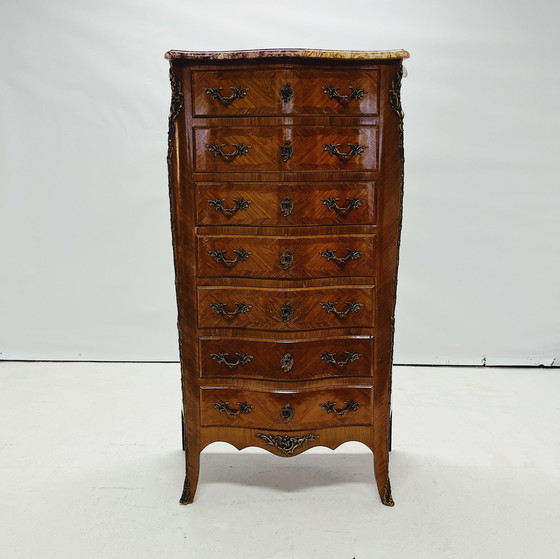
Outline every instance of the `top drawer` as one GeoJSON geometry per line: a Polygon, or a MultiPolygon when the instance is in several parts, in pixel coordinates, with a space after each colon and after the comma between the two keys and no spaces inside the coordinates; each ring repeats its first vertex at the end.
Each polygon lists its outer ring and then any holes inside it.
{"type": "Polygon", "coordinates": [[[378,115],[378,70],[322,69],[309,69],[280,70],[270,69],[242,70],[229,69],[216,71],[196,70],[192,73],[193,111],[195,116],[272,115],[288,114],[293,115],[313,114],[320,115],[378,115]]]}

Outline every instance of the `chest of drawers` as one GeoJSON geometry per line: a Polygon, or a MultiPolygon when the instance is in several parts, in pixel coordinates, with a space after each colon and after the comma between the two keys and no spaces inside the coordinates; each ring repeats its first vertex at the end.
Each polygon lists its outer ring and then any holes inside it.
{"type": "Polygon", "coordinates": [[[396,278],[401,217],[403,178],[403,114],[400,101],[403,51],[354,52],[340,51],[269,50],[214,53],[168,51],[172,92],[168,148],[169,178],[183,396],[183,438],[186,455],[186,474],[181,503],[191,503],[197,487],[200,451],[212,441],[225,441],[240,449],[256,445],[280,456],[293,456],[319,444],[333,449],[349,440],[361,441],[373,451],[375,477],[382,504],[393,506],[388,468],[390,440],[390,396],[396,278]]]}

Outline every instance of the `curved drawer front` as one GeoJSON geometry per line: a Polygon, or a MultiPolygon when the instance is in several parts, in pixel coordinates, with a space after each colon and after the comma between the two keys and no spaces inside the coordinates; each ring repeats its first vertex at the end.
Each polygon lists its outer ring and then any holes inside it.
{"type": "Polygon", "coordinates": [[[353,425],[372,425],[372,387],[344,388],[318,389],[284,392],[272,392],[248,389],[216,388],[201,388],[200,414],[202,426],[224,426],[282,430],[294,430],[353,425]]]}
{"type": "Polygon", "coordinates": [[[299,288],[287,289],[265,288],[209,287],[198,287],[198,320],[200,328],[240,328],[270,330],[307,330],[345,327],[372,327],[374,312],[374,286],[335,288],[299,288]]]}
{"type": "Polygon", "coordinates": [[[328,338],[305,340],[288,340],[282,341],[240,338],[224,338],[212,337],[200,339],[201,377],[227,377],[290,381],[295,380],[309,380],[345,376],[358,376],[367,377],[373,375],[373,336],[361,337],[328,338]]]}
{"type": "Polygon", "coordinates": [[[195,116],[228,115],[265,115],[281,114],[283,109],[283,103],[279,92],[284,82],[284,73],[269,69],[241,70],[225,70],[216,71],[193,71],[192,75],[193,89],[193,111],[195,116]]]}
{"type": "Polygon", "coordinates": [[[292,127],[257,126],[227,128],[207,127],[198,127],[194,129],[195,168],[197,172],[257,171],[272,171],[293,170],[310,171],[377,170],[378,152],[378,128],[374,126],[346,127],[292,127]]]}
{"type": "Polygon", "coordinates": [[[360,115],[378,115],[378,71],[343,70],[335,69],[317,69],[315,70],[295,70],[291,73],[290,82],[293,86],[294,92],[291,113],[296,114],[316,114],[337,115],[349,114],[360,115]]]}
{"type": "Polygon", "coordinates": [[[374,247],[375,235],[341,235],[335,236],[297,237],[241,236],[202,236],[197,238],[198,250],[198,277],[293,278],[345,277],[356,276],[373,277],[375,260],[374,255],[374,247]]]}
{"type": "Polygon", "coordinates": [[[267,69],[239,70],[235,69],[215,70],[193,70],[193,111],[195,116],[280,115],[292,114],[339,115],[378,115],[378,70],[367,71],[330,68],[328,69],[307,69],[281,70],[267,69]]]}
{"type": "Polygon", "coordinates": [[[374,191],[375,183],[286,183],[282,184],[252,183],[200,183],[196,184],[197,194],[197,224],[202,225],[225,225],[229,224],[242,225],[274,226],[285,225],[376,224],[374,191]]]}

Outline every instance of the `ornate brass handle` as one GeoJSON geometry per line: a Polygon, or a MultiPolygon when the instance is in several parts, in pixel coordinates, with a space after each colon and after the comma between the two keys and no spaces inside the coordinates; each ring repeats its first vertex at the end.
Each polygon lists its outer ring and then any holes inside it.
{"type": "Polygon", "coordinates": [[[254,356],[243,353],[236,353],[237,359],[236,361],[229,361],[226,359],[229,354],[227,353],[218,353],[216,354],[211,354],[211,357],[219,363],[224,365],[231,369],[233,369],[239,366],[247,364],[253,359],[254,356]]]}
{"type": "Polygon", "coordinates": [[[251,412],[255,407],[244,402],[237,402],[237,404],[240,407],[236,410],[229,407],[229,402],[220,401],[212,404],[219,412],[224,412],[231,416],[236,416],[240,414],[247,414],[251,412]]]}
{"type": "Polygon", "coordinates": [[[337,149],[341,144],[328,143],[330,144],[324,144],[322,145],[325,151],[327,151],[330,156],[336,155],[340,160],[347,160],[354,156],[361,155],[368,146],[361,145],[357,143],[351,143],[347,144],[351,149],[347,152],[341,152],[337,149]]]}
{"type": "Polygon", "coordinates": [[[226,216],[231,216],[240,211],[246,210],[252,201],[241,198],[237,199],[233,199],[234,204],[234,208],[224,208],[222,204],[226,201],[223,199],[208,200],[208,203],[218,212],[222,212],[226,216]]]}
{"type": "Polygon", "coordinates": [[[216,314],[226,316],[224,317],[231,318],[236,316],[239,314],[247,314],[253,306],[243,303],[236,303],[236,311],[226,311],[227,304],[219,302],[217,303],[211,303],[210,306],[216,314]]]}
{"type": "Polygon", "coordinates": [[[337,204],[340,198],[329,198],[321,200],[329,210],[335,211],[340,216],[344,217],[350,213],[350,211],[354,210],[360,207],[363,201],[361,199],[353,198],[346,198],[347,206],[343,207],[339,207],[337,204]]]}
{"type": "Polygon", "coordinates": [[[349,261],[354,261],[360,259],[363,253],[354,249],[347,249],[347,256],[343,257],[335,257],[336,250],[332,250],[320,251],[321,256],[325,258],[328,261],[333,261],[338,264],[343,266],[349,261]]]}
{"type": "Polygon", "coordinates": [[[235,87],[230,87],[232,94],[228,97],[222,96],[221,92],[224,88],[204,88],[205,93],[211,97],[211,98],[219,101],[226,106],[232,103],[234,100],[243,98],[247,93],[250,89],[237,86],[235,87]]]}
{"type": "Polygon", "coordinates": [[[357,312],[364,305],[359,303],[349,301],[351,302],[346,302],[346,309],[343,311],[338,311],[336,308],[337,303],[335,302],[320,303],[321,307],[328,313],[334,313],[340,318],[344,318],[347,314],[357,312]]]}
{"type": "Polygon", "coordinates": [[[327,364],[336,366],[342,368],[349,363],[355,362],[361,358],[361,354],[350,351],[345,352],[346,358],[344,361],[336,361],[336,353],[330,353],[320,354],[321,359],[327,364]]]}
{"type": "Polygon", "coordinates": [[[239,262],[245,261],[251,256],[252,252],[241,249],[236,249],[233,251],[236,255],[236,257],[232,259],[227,259],[225,256],[226,250],[211,250],[207,252],[218,262],[221,262],[227,266],[233,266],[239,262]]]}
{"type": "Polygon", "coordinates": [[[322,87],[323,92],[327,95],[329,99],[335,99],[339,101],[346,102],[353,100],[359,100],[363,98],[368,92],[357,87],[349,86],[350,91],[350,95],[340,95],[338,92],[339,88],[337,88],[332,85],[328,87],[322,87]]]}
{"type": "Polygon", "coordinates": [[[224,160],[229,161],[234,159],[238,156],[245,156],[252,146],[241,144],[232,144],[234,148],[235,148],[233,152],[229,153],[224,152],[222,148],[227,144],[221,144],[207,145],[207,147],[212,154],[216,157],[221,156],[224,160]]]}
{"type": "Polygon", "coordinates": [[[338,409],[335,408],[336,402],[327,401],[326,403],[318,404],[328,413],[334,413],[340,417],[344,416],[347,412],[353,412],[357,411],[362,404],[351,400],[344,402],[345,406],[344,408],[338,409]]]}

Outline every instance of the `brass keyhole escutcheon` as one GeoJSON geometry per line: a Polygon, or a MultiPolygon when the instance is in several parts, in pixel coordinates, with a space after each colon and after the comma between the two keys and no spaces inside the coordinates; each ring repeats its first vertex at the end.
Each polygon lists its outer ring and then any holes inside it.
{"type": "Polygon", "coordinates": [[[284,270],[287,270],[292,266],[294,258],[293,253],[288,249],[287,249],[281,254],[280,258],[280,262],[284,270]]]}

